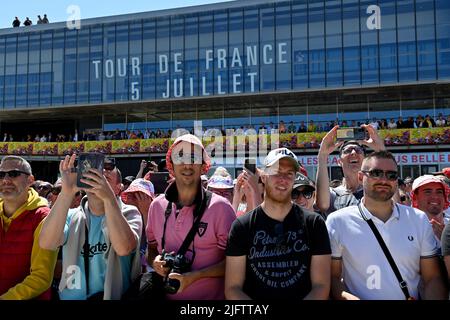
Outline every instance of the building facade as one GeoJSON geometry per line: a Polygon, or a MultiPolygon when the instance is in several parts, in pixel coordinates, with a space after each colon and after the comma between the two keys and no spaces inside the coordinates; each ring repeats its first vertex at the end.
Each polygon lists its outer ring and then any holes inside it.
{"type": "MultiPolygon", "coordinates": [[[[257,129],[264,124],[294,121],[295,126],[312,121],[321,128],[338,119],[362,123],[374,119],[394,119],[429,115],[435,119],[440,113],[445,117],[450,114],[450,2],[446,0],[312,0],[275,1],[246,0],[169,10],[83,20],[78,29],[72,24],[58,23],[0,30],[0,111],[1,131],[19,134],[25,125],[32,132],[55,130],[82,132],[86,130],[173,130],[177,128],[192,128],[194,120],[201,120],[204,128],[228,128],[251,127],[257,129]]],[[[433,147],[425,151],[440,151],[433,147]]]]}

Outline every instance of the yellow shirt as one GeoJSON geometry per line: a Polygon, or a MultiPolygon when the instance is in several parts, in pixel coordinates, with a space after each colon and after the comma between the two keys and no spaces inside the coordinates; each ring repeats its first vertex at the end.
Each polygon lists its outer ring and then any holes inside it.
{"type": "MultiPolygon", "coordinates": [[[[0,300],[23,300],[32,299],[38,296],[47,290],[51,286],[53,275],[58,253],[58,251],[45,250],[39,247],[39,235],[42,228],[43,219],[34,232],[33,237],[34,238],[31,255],[31,262],[30,273],[22,282],[17,284],[2,295],[0,296],[0,300]]],[[[6,232],[14,219],[17,219],[20,215],[26,211],[33,210],[46,205],[46,201],[39,197],[36,191],[30,188],[27,202],[22,206],[9,218],[5,216],[3,209],[3,200],[0,200],[0,216],[3,228],[6,232]]]]}

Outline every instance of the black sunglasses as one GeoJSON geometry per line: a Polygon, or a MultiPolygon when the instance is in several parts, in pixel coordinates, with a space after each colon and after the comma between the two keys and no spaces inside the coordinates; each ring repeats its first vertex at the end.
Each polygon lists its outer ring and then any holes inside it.
{"type": "Polygon", "coordinates": [[[30,175],[29,173],[23,171],[17,170],[13,170],[9,171],[0,171],[0,179],[4,179],[6,176],[7,175],[11,178],[15,178],[21,175],[21,174],[30,175]]]}
{"type": "Polygon", "coordinates": [[[398,172],[396,171],[386,171],[379,169],[373,169],[371,170],[361,170],[361,172],[366,173],[370,176],[369,177],[376,179],[381,179],[385,177],[387,180],[392,181],[397,181],[398,177],[398,172]]]}
{"type": "Polygon", "coordinates": [[[313,195],[314,191],[312,190],[306,190],[300,191],[296,189],[295,188],[292,192],[291,197],[292,200],[294,200],[298,199],[301,195],[306,199],[311,199],[313,195]]]}

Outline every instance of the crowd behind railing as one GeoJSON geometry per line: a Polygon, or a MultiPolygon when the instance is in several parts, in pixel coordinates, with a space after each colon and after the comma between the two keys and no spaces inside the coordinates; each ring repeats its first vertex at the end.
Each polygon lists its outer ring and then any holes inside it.
{"type": "Polygon", "coordinates": [[[210,176],[211,157],[198,137],[186,133],[175,140],[160,163],[142,161],[134,176],[123,177],[114,158],[96,155],[81,159],[75,154],[66,156],[60,163],[58,180],[54,182],[34,181],[31,164],[19,156],[5,156],[0,163],[0,215],[3,231],[10,230],[0,241],[0,299],[127,300],[147,300],[153,304],[165,299],[186,300],[251,299],[281,300],[303,299],[384,300],[448,299],[450,279],[450,167],[429,175],[400,179],[396,159],[385,147],[383,140],[372,125],[363,125],[368,138],[358,141],[337,139],[337,125],[323,137],[318,153],[317,177],[309,177],[293,152],[287,148],[278,148],[269,152],[260,167],[245,163],[242,173],[234,180],[224,167],[219,167],[210,176]],[[343,174],[342,181],[329,181],[327,159],[337,149],[343,174]]]}

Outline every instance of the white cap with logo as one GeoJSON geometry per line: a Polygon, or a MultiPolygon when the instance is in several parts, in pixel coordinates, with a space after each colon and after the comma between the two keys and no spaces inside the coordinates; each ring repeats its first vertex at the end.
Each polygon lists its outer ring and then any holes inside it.
{"type": "Polygon", "coordinates": [[[298,160],[295,154],[290,150],[286,148],[278,148],[269,152],[264,161],[264,164],[265,168],[271,167],[272,166],[276,163],[282,159],[287,159],[291,161],[291,162],[294,166],[296,171],[299,169],[299,165],[298,160]]]}

